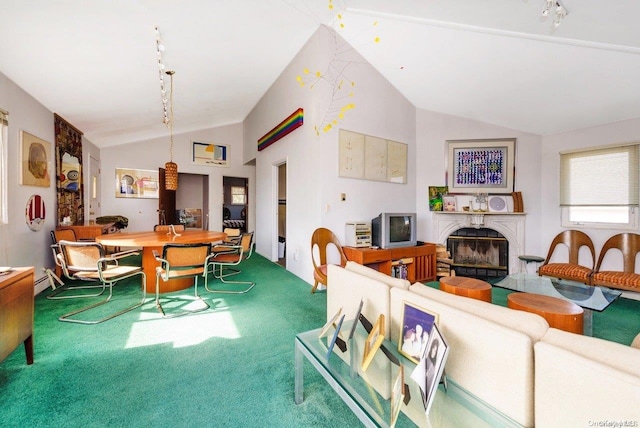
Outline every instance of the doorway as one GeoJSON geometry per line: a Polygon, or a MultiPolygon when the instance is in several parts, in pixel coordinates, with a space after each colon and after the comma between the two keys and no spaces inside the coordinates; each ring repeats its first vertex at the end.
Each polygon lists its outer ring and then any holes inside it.
{"type": "Polygon", "coordinates": [[[209,175],[185,173],[179,173],[178,178],[179,187],[176,191],[164,189],[164,169],[159,167],[159,187],[158,224],[183,224],[186,229],[191,229],[208,230],[209,224],[208,220],[209,206],[209,175]]]}
{"type": "Polygon", "coordinates": [[[278,207],[277,214],[278,264],[286,268],[286,242],[287,220],[286,214],[287,200],[286,183],[287,185],[287,164],[285,162],[277,165],[277,203],[278,207]]]}
{"type": "Polygon", "coordinates": [[[223,228],[229,228],[240,229],[241,233],[247,232],[248,204],[248,179],[244,177],[233,177],[223,176],[223,206],[222,210],[223,216],[222,222],[223,228]]]}

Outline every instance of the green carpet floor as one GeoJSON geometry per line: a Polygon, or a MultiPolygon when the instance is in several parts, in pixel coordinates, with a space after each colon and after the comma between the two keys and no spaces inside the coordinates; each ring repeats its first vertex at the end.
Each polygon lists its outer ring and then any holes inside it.
{"type": "MultiPolygon", "coordinates": [[[[81,325],[58,322],[58,316],[86,304],[87,300],[55,301],[46,299],[49,289],[35,298],[35,364],[27,367],[22,345],[0,365],[0,427],[17,427],[309,427],[361,426],[360,422],[310,365],[305,361],[305,401],[299,405],[294,405],[294,338],[296,333],[320,327],[325,323],[326,294],[322,292],[311,295],[309,285],[276,264],[255,253],[243,266],[240,278],[256,280],[257,286],[246,295],[203,294],[214,309],[195,315],[171,319],[161,319],[152,301],[138,309],[99,325],[81,325]]],[[[594,313],[594,335],[627,344],[640,330],[640,301],[620,299],[603,313],[594,313]]],[[[139,297],[139,286],[133,279],[116,286],[114,301],[105,307],[131,304],[139,297]]],[[[504,304],[508,290],[494,289],[494,303],[504,304]]],[[[192,296],[192,289],[177,293],[192,296]]]]}
{"type": "MultiPolygon", "coordinates": [[[[257,286],[246,295],[203,294],[214,310],[172,319],[161,319],[153,303],[98,325],[80,325],[59,322],[56,317],[88,302],[51,300],[44,298],[48,291],[37,296],[35,304],[34,364],[27,367],[22,345],[0,365],[0,427],[312,427],[359,426],[359,421],[309,364],[305,362],[305,402],[294,405],[294,337],[299,332],[321,327],[326,319],[326,293],[310,294],[310,286],[278,265],[254,253],[242,266],[243,273],[236,278],[256,280],[257,286]]],[[[132,281],[115,286],[113,306],[131,304],[139,297],[139,286],[132,281]]],[[[193,288],[184,292],[186,296],[193,296],[193,288]]]]}

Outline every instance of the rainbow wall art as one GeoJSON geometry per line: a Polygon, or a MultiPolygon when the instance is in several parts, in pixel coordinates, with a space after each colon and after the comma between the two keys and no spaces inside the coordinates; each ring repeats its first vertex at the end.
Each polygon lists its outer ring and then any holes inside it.
{"type": "Polygon", "coordinates": [[[302,125],[303,123],[303,109],[300,108],[258,140],[258,151],[264,150],[264,149],[285,136],[302,125]]]}

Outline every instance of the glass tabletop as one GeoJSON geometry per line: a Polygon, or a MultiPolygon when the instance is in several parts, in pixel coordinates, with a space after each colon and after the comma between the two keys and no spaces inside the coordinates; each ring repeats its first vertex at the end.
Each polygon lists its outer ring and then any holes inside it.
{"type": "Polygon", "coordinates": [[[621,291],[615,290],[600,286],[593,286],[573,281],[564,280],[525,273],[517,273],[509,275],[493,285],[498,287],[512,290],[537,294],[559,298],[570,301],[583,308],[592,310],[601,311],[605,309],[622,294],[621,291]]]}
{"type": "MultiPolygon", "coordinates": [[[[409,391],[408,396],[400,406],[400,411],[395,427],[427,426],[432,427],[450,427],[471,426],[478,427],[515,426],[519,425],[489,405],[478,399],[451,380],[447,379],[447,390],[441,383],[427,417],[420,390],[417,383],[410,376],[416,365],[397,352],[397,346],[387,340],[383,340],[382,348],[378,350],[366,371],[361,370],[362,354],[367,335],[366,331],[359,322],[353,338],[346,341],[346,350],[342,351],[336,344],[329,355],[328,346],[332,337],[318,338],[321,328],[296,335],[296,346],[301,346],[306,350],[305,354],[329,374],[330,380],[335,382],[356,404],[357,410],[365,413],[375,426],[389,427],[391,418],[392,390],[402,364],[404,375],[404,382],[409,391]]],[[[345,321],[340,330],[347,336],[354,321],[345,321]]],[[[329,336],[334,335],[331,329],[329,336]]]]}

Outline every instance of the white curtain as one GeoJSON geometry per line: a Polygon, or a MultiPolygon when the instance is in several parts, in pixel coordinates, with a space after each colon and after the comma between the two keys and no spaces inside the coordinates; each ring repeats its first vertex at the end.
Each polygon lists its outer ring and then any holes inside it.
{"type": "Polygon", "coordinates": [[[7,182],[8,178],[7,166],[8,150],[8,113],[0,108],[0,224],[8,224],[8,204],[7,200],[8,196],[8,186],[7,182]]]}

